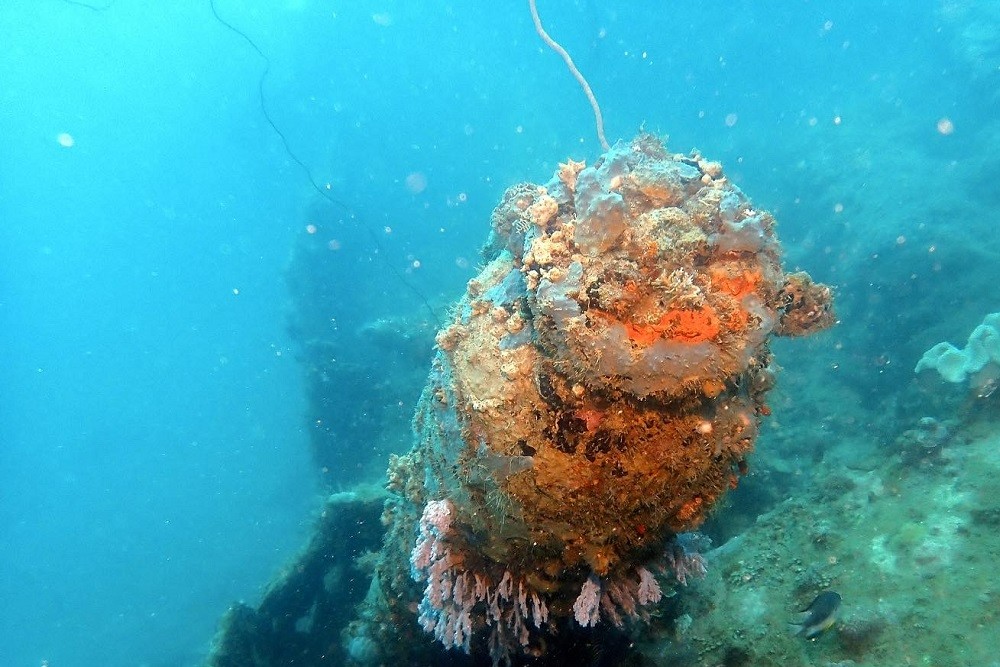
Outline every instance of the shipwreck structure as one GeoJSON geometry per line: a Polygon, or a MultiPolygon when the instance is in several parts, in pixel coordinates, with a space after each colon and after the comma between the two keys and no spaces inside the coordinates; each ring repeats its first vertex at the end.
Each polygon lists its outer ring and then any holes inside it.
{"type": "Polygon", "coordinates": [[[507,665],[526,656],[543,660],[552,643],[592,627],[623,628],[647,615],[668,587],[699,573],[704,564],[690,535],[723,493],[737,485],[767,408],[766,395],[775,382],[769,337],[809,335],[834,323],[830,289],[802,273],[784,274],[772,216],[756,207],[724,174],[721,165],[696,154],[671,154],[657,138],[644,135],[606,151],[592,166],[568,160],[547,185],[521,184],[508,189],[494,214],[482,272],[470,281],[448,324],[437,334],[437,352],[414,419],[415,444],[409,454],[391,460],[384,522],[386,532],[368,595],[342,636],[344,653],[353,664],[420,664],[444,648],[468,653],[473,660],[507,665]]]}

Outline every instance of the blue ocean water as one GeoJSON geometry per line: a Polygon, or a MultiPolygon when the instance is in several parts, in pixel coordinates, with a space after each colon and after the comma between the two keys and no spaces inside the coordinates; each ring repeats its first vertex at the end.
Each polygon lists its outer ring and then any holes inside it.
{"type": "MultiPolygon", "coordinates": [[[[287,318],[296,301],[286,279],[295,243],[316,224],[338,259],[338,284],[326,288],[344,332],[382,317],[420,313],[457,296],[474,272],[492,209],[507,186],[520,181],[544,182],[566,157],[592,160],[599,152],[590,107],[556,55],[539,43],[525,3],[428,3],[213,0],[217,14],[251,38],[268,60],[215,17],[209,0],[151,3],[122,0],[7,0],[0,11],[0,407],[0,665],[197,665],[230,601],[259,599],[262,587],[304,541],[323,487],[310,458],[306,392],[287,318]],[[320,198],[309,179],[336,201],[320,198]]],[[[910,376],[918,353],[936,341],[963,337],[996,303],[997,144],[997,27],[963,2],[842,2],[798,0],[784,3],[538,3],[548,30],[569,49],[601,101],[610,139],[628,139],[640,129],[668,135],[671,150],[702,149],[758,203],[776,212],[788,262],[838,286],[842,327],[781,361],[839,372],[815,380],[851,385],[867,404],[824,408],[852,411],[861,428],[879,428],[874,414],[910,376]]],[[[384,461],[358,441],[336,482],[344,485],[384,461]]],[[[379,370],[375,363],[367,387],[378,401],[379,370]]]]}

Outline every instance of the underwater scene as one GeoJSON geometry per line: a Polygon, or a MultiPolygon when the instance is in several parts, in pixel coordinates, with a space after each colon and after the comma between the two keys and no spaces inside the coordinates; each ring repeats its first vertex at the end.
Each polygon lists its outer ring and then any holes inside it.
{"type": "Polygon", "coordinates": [[[485,3],[301,0],[6,0],[0,7],[0,581],[0,667],[582,666],[751,667],[1000,666],[1000,0],[725,2],[538,0],[485,3]]]}

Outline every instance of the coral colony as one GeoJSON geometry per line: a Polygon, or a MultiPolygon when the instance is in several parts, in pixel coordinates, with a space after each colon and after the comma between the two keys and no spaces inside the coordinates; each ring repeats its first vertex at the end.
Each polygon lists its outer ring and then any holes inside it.
{"type": "Polygon", "coordinates": [[[831,291],[802,273],[784,274],[772,216],[758,209],[724,175],[720,165],[695,154],[672,154],[653,136],[614,146],[590,166],[568,160],[545,186],[522,184],[509,188],[492,216],[492,232],[483,252],[485,265],[438,334],[436,355],[414,419],[415,444],[410,454],[392,459],[384,521],[388,529],[371,591],[345,641],[356,663],[400,663],[425,661],[434,646],[417,640],[421,630],[441,646],[509,664],[517,655],[543,656],[554,639],[595,626],[622,627],[644,619],[669,587],[704,573],[705,563],[691,534],[719,498],[744,474],[774,378],[768,342],[772,335],[800,336],[832,324],[831,291]]]}
{"type": "Polygon", "coordinates": [[[506,571],[494,586],[482,573],[461,570],[462,558],[451,552],[447,541],[452,532],[453,509],[449,500],[430,501],[425,507],[419,526],[420,534],[410,560],[414,579],[427,582],[419,609],[419,621],[424,630],[432,634],[446,647],[460,648],[468,654],[472,632],[472,614],[476,605],[482,602],[491,628],[489,645],[499,653],[515,641],[524,647],[528,642],[528,623],[539,629],[548,619],[548,610],[544,601],[521,580],[515,583],[510,571],[506,571]]]}

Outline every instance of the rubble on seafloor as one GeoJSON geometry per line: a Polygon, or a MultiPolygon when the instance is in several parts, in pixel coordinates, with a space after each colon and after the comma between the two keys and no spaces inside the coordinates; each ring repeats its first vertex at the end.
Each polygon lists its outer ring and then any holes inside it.
{"type": "Polygon", "coordinates": [[[1000,629],[1000,586],[995,579],[995,556],[1000,548],[1000,423],[982,421],[964,426],[928,450],[934,457],[914,464],[912,449],[932,427],[921,423],[888,446],[881,464],[866,471],[822,463],[809,472],[813,483],[756,520],[755,524],[708,555],[708,575],[688,588],[671,621],[656,625],[638,647],[648,664],[694,667],[734,666],[875,667],[886,665],[988,665],[996,663],[996,637],[1000,629]],[[811,642],[790,632],[788,624],[821,590],[835,589],[843,598],[838,620],[830,630],[811,642]]]}

